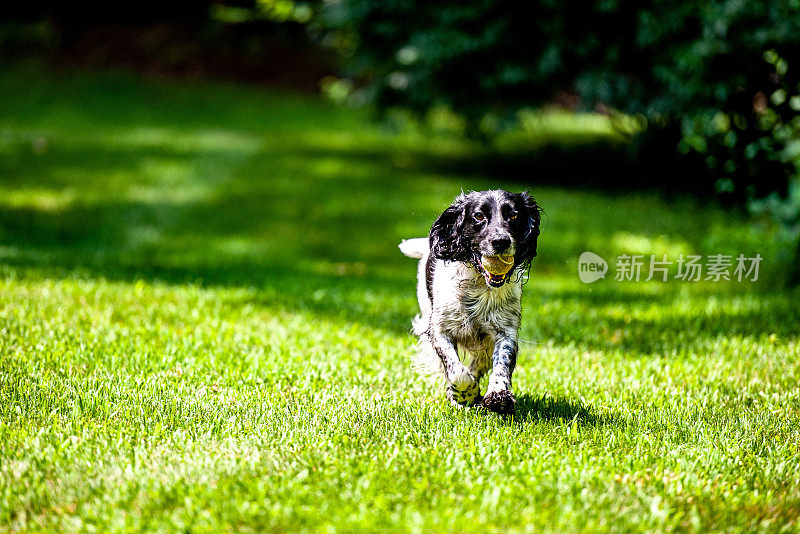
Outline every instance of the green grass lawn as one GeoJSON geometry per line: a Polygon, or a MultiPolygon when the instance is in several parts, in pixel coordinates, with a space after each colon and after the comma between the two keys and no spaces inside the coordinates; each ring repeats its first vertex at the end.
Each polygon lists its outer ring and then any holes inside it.
{"type": "MultiPolygon", "coordinates": [[[[58,76],[30,66],[0,68],[0,530],[387,531],[796,531],[800,529],[800,362],[798,292],[782,290],[772,227],[681,199],[667,203],[654,193],[630,196],[561,189],[534,174],[527,184],[499,182],[481,164],[481,148],[457,139],[409,132],[391,135],[369,121],[365,112],[337,108],[315,98],[220,83],[146,82],[124,75],[84,73],[58,76]],[[529,187],[547,213],[523,305],[522,345],[515,381],[517,412],[513,418],[451,409],[441,393],[410,372],[410,319],[415,313],[415,264],[395,248],[401,238],[425,235],[432,221],[460,189],[529,187]],[[577,276],[578,255],[588,249],[612,261],[619,254],[762,254],[759,282],[616,282],[613,275],[587,286],[577,276]]],[[[541,122],[540,140],[568,143],[582,125],[602,137],[597,118],[558,116],[541,122]]]]}

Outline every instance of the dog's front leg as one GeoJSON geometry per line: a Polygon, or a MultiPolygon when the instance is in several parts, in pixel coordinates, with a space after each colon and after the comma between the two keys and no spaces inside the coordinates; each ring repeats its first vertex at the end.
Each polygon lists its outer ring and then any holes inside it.
{"type": "Polygon", "coordinates": [[[515,368],[518,350],[518,345],[515,337],[508,336],[498,338],[495,343],[492,359],[493,367],[483,404],[492,411],[503,414],[513,414],[515,401],[511,391],[511,377],[515,368]]]}
{"type": "Polygon", "coordinates": [[[432,337],[433,346],[442,362],[447,383],[446,388],[446,393],[451,402],[458,405],[469,405],[480,399],[480,392],[478,380],[460,361],[455,343],[442,332],[437,332],[432,337]]]}

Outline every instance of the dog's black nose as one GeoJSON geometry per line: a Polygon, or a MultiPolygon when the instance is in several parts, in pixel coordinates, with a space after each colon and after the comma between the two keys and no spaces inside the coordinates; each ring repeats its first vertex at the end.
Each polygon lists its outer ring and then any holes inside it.
{"type": "Polygon", "coordinates": [[[495,238],[490,241],[496,253],[501,253],[505,251],[509,247],[511,243],[511,239],[508,237],[498,237],[500,238],[495,238]]]}

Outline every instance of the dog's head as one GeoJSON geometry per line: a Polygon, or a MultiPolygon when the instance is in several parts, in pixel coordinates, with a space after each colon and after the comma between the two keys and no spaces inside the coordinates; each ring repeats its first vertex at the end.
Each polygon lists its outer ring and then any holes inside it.
{"type": "Polygon", "coordinates": [[[540,222],[540,208],[534,199],[526,192],[516,194],[501,190],[464,193],[456,198],[453,204],[442,213],[432,226],[430,236],[430,248],[434,256],[438,259],[471,263],[485,278],[490,287],[500,287],[507,281],[516,267],[528,268],[536,253],[540,222]]]}

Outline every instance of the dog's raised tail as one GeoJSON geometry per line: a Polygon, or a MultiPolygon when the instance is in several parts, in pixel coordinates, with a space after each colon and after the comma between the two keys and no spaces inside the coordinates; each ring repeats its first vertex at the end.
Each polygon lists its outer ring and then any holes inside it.
{"type": "Polygon", "coordinates": [[[421,259],[429,250],[429,243],[428,238],[413,238],[403,240],[398,246],[402,253],[408,257],[417,259],[421,259]]]}

